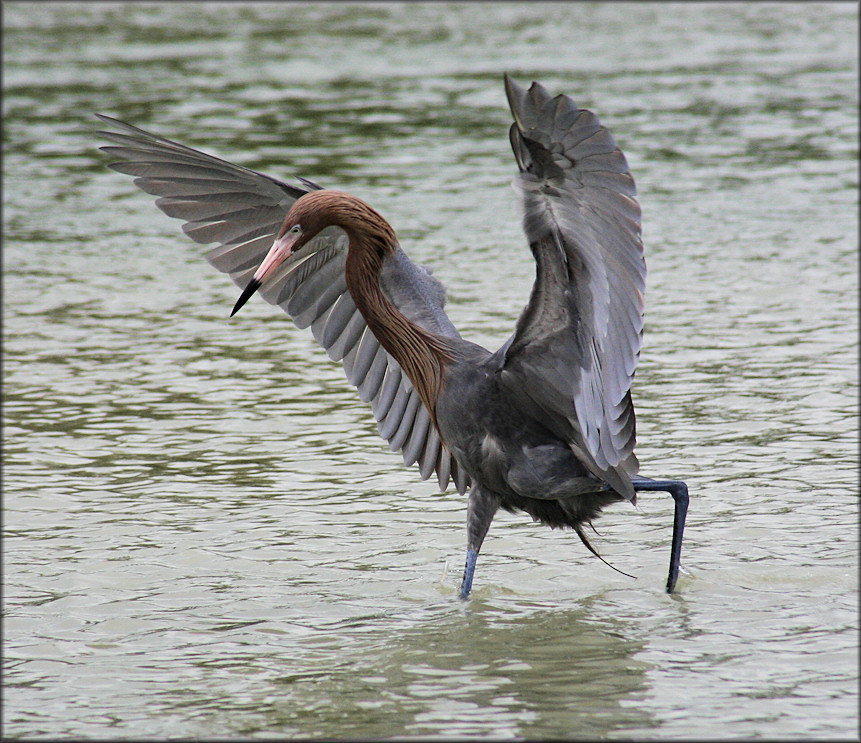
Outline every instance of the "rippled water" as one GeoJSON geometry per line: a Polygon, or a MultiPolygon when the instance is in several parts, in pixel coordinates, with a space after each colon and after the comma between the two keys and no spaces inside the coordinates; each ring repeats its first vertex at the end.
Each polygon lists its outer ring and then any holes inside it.
{"type": "Polygon", "coordinates": [[[477,735],[501,737],[853,737],[858,735],[857,296],[857,4],[30,4],[3,4],[4,228],[4,734],[11,736],[320,736],[477,735]],[[589,557],[575,537],[500,513],[485,543],[471,602],[456,599],[464,548],[464,498],[424,483],[379,441],[370,414],[311,338],[259,299],[228,321],[236,290],[127,178],[106,169],[93,112],[108,113],[276,176],[300,175],[359,194],[387,215],[411,256],[432,266],[449,288],[449,312],[465,336],[494,348],[508,337],[535,271],[516,219],[502,70],[525,83],[535,78],[598,112],[628,156],[640,192],[649,267],[645,345],[635,387],[643,473],[687,479],[693,493],[679,592],[663,594],[673,502],[664,494],[644,494],[638,510],[618,506],[601,518],[595,544],[630,580],[589,557]]]}

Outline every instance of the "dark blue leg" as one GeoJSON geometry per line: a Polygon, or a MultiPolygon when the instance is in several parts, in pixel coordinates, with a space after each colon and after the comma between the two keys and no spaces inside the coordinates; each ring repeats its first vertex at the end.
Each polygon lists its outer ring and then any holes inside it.
{"type": "Polygon", "coordinates": [[[464,599],[468,598],[471,588],[477,560],[478,552],[470,547],[468,550],[460,594],[460,598],[464,599]]]}
{"type": "Polygon", "coordinates": [[[671,594],[675,588],[678,577],[682,542],[689,500],[688,489],[684,482],[676,480],[658,480],[642,477],[632,478],[635,491],[656,491],[669,492],[674,499],[675,503],[674,521],[670,565],[666,591],[671,594]]]}
{"type": "Polygon", "coordinates": [[[468,551],[460,594],[461,599],[468,598],[472,585],[478,554],[482,544],[499,504],[498,499],[494,496],[486,494],[477,487],[474,487],[469,496],[467,518],[468,551]]]}

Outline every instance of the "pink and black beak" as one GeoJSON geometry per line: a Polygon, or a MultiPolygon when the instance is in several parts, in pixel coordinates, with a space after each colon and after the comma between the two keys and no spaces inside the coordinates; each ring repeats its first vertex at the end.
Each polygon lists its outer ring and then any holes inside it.
{"type": "Polygon", "coordinates": [[[238,299],[230,315],[232,318],[239,310],[257,290],[294,252],[302,237],[301,232],[288,231],[276,239],[273,245],[238,299]]]}

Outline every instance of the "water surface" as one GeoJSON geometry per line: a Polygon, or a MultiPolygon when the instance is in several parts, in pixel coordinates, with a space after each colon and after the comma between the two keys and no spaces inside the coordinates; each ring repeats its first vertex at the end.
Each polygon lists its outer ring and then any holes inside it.
{"type": "Polygon", "coordinates": [[[201,736],[784,737],[857,737],[857,296],[857,6],[850,4],[38,4],[4,3],[4,307],[4,730],[8,736],[201,736]],[[573,536],[500,513],[485,543],[471,602],[456,599],[464,548],[465,498],[418,481],[380,441],[370,414],[312,338],[259,299],[228,321],[237,290],[127,178],[106,169],[93,112],[108,113],[277,177],[300,175],[361,195],[388,217],[412,258],[431,265],[449,289],[449,313],[465,337],[495,348],[508,336],[531,287],[535,267],[518,225],[502,71],[525,83],[535,79],[597,112],[625,151],[639,188],[649,269],[645,344],[634,388],[643,473],[687,479],[693,495],[677,595],[663,594],[673,501],[664,494],[645,494],[636,509],[616,506],[597,523],[596,547],[634,581],[592,559],[573,536]]]}

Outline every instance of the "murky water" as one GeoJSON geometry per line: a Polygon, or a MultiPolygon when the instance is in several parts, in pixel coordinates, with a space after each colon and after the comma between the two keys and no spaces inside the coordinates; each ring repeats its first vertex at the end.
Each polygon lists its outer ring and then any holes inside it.
{"type": "Polygon", "coordinates": [[[4,4],[4,295],[4,731],[7,736],[198,736],[791,737],[846,737],[858,734],[857,345],[857,4],[380,4],[4,4]],[[678,595],[663,594],[673,502],[664,494],[645,494],[638,510],[619,506],[600,520],[595,544],[630,580],[590,557],[573,536],[500,513],[484,546],[473,599],[465,606],[456,596],[464,550],[464,498],[419,482],[379,440],[370,414],[311,338],[259,299],[228,321],[236,290],[128,178],[105,169],[93,111],[111,114],[279,177],[298,174],[360,194],[389,218],[411,256],[432,266],[450,289],[450,314],[465,336],[494,348],[506,338],[530,290],[534,267],[516,220],[502,70],[568,94],[599,113],[627,154],[640,190],[649,268],[645,346],[635,385],[643,473],[687,479],[693,495],[678,595]]]}

